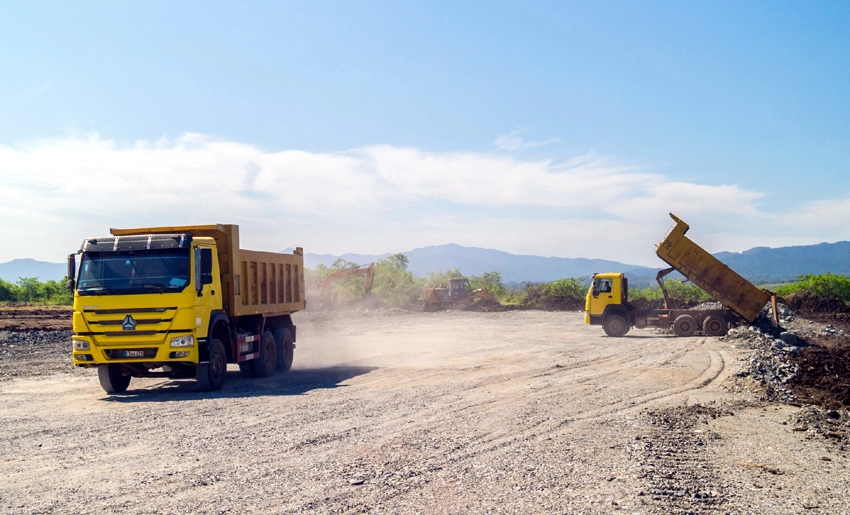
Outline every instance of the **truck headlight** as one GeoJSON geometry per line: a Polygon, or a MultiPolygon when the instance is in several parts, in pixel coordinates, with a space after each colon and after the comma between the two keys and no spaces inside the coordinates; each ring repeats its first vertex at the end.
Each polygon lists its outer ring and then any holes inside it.
{"type": "Polygon", "coordinates": [[[193,336],[185,336],[172,339],[170,345],[172,347],[192,347],[194,344],[194,340],[193,336]]]}
{"type": "Polygon", "coordinates": [[[88,341],[84,340],[79,340],[73,339],[72,341],[74,350],[84,351],[90,349],[90,345],[88,341]]]}

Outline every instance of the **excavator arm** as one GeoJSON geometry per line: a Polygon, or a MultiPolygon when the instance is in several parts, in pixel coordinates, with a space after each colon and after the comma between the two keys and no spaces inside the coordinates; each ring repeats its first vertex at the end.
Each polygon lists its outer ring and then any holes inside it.
{"type": "Polygon", "coordinates": [[[312,293],[321,302],[329,302],[332,288],[335,283],[346,278],[359,275],[365,275],[365,294],[370,293],[375,275],[375,265],[372,263],[366,266],[339,270],[332,272],[326,276],[323,282],[317,289],[312,292],[308,292],[308,296],[312,293]]]}

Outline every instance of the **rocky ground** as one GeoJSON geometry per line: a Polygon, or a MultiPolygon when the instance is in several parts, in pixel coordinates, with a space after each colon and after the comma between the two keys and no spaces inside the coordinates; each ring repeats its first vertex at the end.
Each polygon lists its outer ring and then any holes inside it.
{"type": "Polygon", "coordinates": [[[107,396],[100,390],[95,372],[70,366],[69,331],[0,331],[0,451],[0,511],[7,513],[417,513],[850,513],[848,442],[850,420],[840,384],[847,378],[833,360],[850,346],[842,320],[805,318],[782,306],[780,328],[763,319],[734,329],[725,338],[676,338],[659,331],[633,331],[621,339],[606,338],[600,328],[583,325],[580,313],[527,311],[416,313],[398,310],[355,312],[310,312],[298,314],[298,345],[294,370],[268,379],[243,380],[234,369],[223,391],[211,394],[198,392],[193,381],[134,380],[127,395],[107,396]]]}

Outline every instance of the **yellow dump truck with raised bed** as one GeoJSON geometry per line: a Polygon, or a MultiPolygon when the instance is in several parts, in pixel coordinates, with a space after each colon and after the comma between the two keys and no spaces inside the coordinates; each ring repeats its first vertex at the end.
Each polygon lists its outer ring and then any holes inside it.
{"type": "Polygon", "coordinates": [[[290,314],[305,308],[303,250],[299,247],[291,254],[247,250],[239,248],[239,231],[237,225],[205,225],[124,229],[111,229],[111,236],[85,239],[79,252],[68,257],[68,285],[74,292],[73,337],[73,363],[81,367],[97,367],[101,385],[107,393],[120,393],[127,389],[132,377],[195,377],[203,390],[219,390],[224,383],[228,363],[237,363],[243,374],[262,377],[291,368],[297,331],[290,314]]]}
{"type": "Polygon", "coordinates": [[[628,281],[623,273],[601,273],[593,275],[586,299],[585,322],[592,325],[602,325],[608,336],[624,336],[631,327],[641,328],[650,327],[672,328],[677,336],[690,336],[701,330],[707,336],[720,336],[726,334],[731,318],[736,314],[752,323],[768,302],[772,302],[776,314],[775,297],[769,290],[760,289],[749,282],[691,240],[686,235],[689,225],[671,213],[675,224],[656,246],[656,254],[671,267],[659,271],[656,278],[664,297],[663,309],[638,310],[628,302],[628,281]],[[681,273],[685,278],[705,291],[722,304],[723,309],[673,309],[663,280],[665,276],[674,271],[681,273]]]}

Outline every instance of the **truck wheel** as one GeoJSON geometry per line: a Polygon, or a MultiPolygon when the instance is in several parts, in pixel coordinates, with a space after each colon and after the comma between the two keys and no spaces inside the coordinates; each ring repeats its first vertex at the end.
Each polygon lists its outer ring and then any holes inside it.
{"type": "Polygon", "coordinates": [[[603,324],[603,328],[606,334],[611,337],[622,337],[628,332],[629,326],[626,320],[622,315],[607,315],[603,324]]]}
{"type": "Polygon", "coordinates": [[[124,366],[119,364],[108,364],[98,366],[98,375],[100,383],[104,391],[109,394],[122,393],[126,391],[131,381],[131,377],[124,374],[124,366]]]}
{"type": "Polygon", "coordinates": [[[225,349],[221,341],[217,339],[213,339],[210,344],[209,359],[208,363],[200,364],[197,367],[197,380],[202,390],[207,391],[213,391],[221,389],[225,380],[227,368],[227,359],[225,349]]]}
{"type": "Polygon", "coordinates": [[[676,335],[684,337],[693,336],[697,329],[697,323],[694,317],[690,315],[681,315],[675,319],[673,326],[674,331],[676,335]]]}
{"type": "Polygon", "coordinates": [[[274,338],[276,346],[277,358],[277,369],[281,371],[287,371],[291,369],[294,357],[294,346],[290,330],[281,328],[274,331],[274,338]]]}
{"type": "Polygon", "coordinates": [[[703,331],[706,336],[722,336],[726,334],[728,326],[726,319],[724,317],[717,315],[710,315],[703,321],[703,331]]]}
{"type": "Polygon", "coordinates": [[[270,331],[264,331],[259,348],[260,356],[249,362],[253,365],[254,376],[263,378],[268,377],[274,373],[277,365],[277,355],[275,341],[274,337],[270,331]]]}

